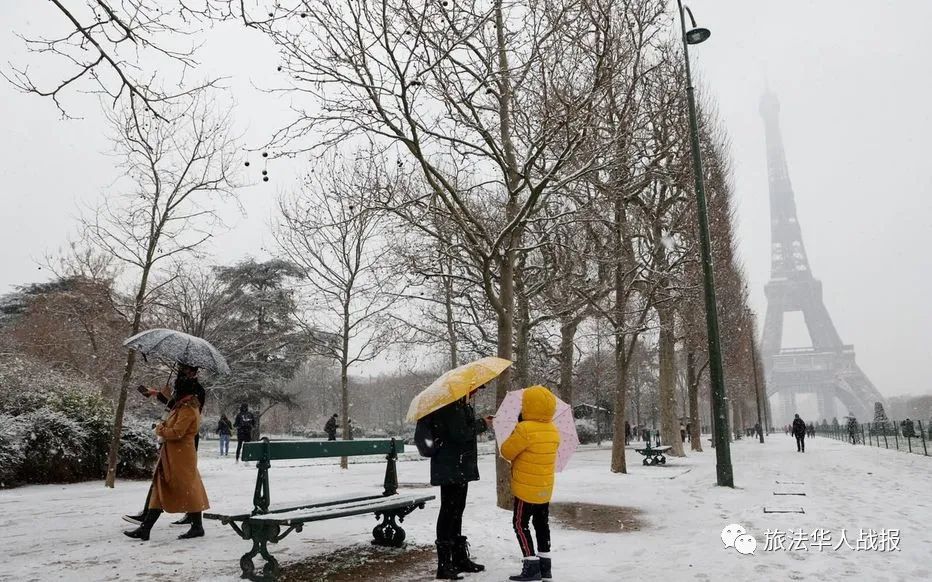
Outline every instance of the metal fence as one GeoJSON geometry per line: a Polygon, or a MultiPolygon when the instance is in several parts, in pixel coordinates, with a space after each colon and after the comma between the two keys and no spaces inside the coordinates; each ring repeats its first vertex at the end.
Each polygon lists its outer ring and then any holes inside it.
{"type": "Polygon", "coordinates": [[[876,423],[859,423],[853,426],[845,424],[815,426],[816,436],[822,436],[859,445],[864,445],[880,447],[929,456],[929,449],[932,449],[932,427],[925,425],[920,421],[891,421],[876,423]]]}

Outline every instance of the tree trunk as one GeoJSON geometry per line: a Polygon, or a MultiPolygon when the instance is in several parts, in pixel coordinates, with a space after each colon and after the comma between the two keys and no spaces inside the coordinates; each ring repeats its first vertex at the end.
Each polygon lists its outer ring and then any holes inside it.
{"type": "MultiPolygon", "coordinates": [[[[116,476],[124,417],[129,384],[134,370],[136,355],[135,350],[130,350],[127,357],[121,382],[115,414],[111,441],[107,461],[107,471],[105,481],[105,485],[110,488],[114,488],[116,476]]],[[[151,266],[146,266],[143,270],[134,304],[134,313],[130,336],[138,334],[145,305],[145,297],[149,273],[151,266]]]]}
{"type": "MultiPolygon", "coordinates": [[[[451,276],[444,276],[442,279],[444,291],[445,313],[448,348],[449,350],[450,370],[458,366],[458,343],[454,321],[453,304],[453,280],[451,276]]],[[[449,270],[452,272],[452,265],[449,270]]]]}
{"type": "MultiPolygon", "coordinates": [[[[513,283],[513,253],[506,253],[501,270],[500,302],[502,311],[498,317],[497,356],[510,361],[513,357],[513,329],[514,323],[513,312],[514,306],[513,283]]],[[[498,508],[509,509],[513,506],[513,498],[510,488],[510,465],[500,455],[496,455],[496,495],[498,508]]],[[[496,409],[500,406],[506,395],[511,389],[512,372],[509,366],[498,378],[496,386],[496,409]]]]}
{"type": "Polygon", "coordinates": [[[614,403],[612,457],[611,458],[611,471],[615,473],[627,473],[626,467],[625,448],[626,393],[627,385],[627,360],[624,342],[624,334],[616,332],[615,359],[616,370],[614,403]]]}
{"type": "MultiPolygon", "coordinates": [[[[343,440],[348,440],[350,435],[349,399],[348,386],[349,339],[350,327],[350,322],[349,301],[344,302],[344,314],[341,358],[341,404],[342,426],[342,436],[343,440]]],[[[341,469],[348,469],[348,457],[341,457],[340,462],[341,469]]]]}
{"type": "Polygon", "coordinates": [[[661,438],[664,445],[672,446],[668,455],[679,457],[685,456],[682,440],[679,428],[680,424],[676,416],[675,342],[674,331],[674,311],[666,307],[656,309],[660,320],[659,341],[659,381],[661,438]]]}
{"type": "Polygon", "coordinates": [[[687,348],[687,375],[689,410],[691,451],[702,452],[701,437],[701,422],[699,408],[699,384],[696,372],[695,357],[694,352],[687,348]]]}
{"type": "Polygon", "coordinates": [[[515,266],[514,279],[514,291],[516,310],[514,321],[515,331],[515,361],[512,385],[523,389],[530,385],[529,370],[530,311],[528,298],[525,289],[521,264],[515,266]]]}
{"type": "Polygon", "coordinates": [[[578,318],[564,319],[560,328],[561,335],[560,352],[560,377],[559,390],[560,398],[572,407],[574,403],[573,398],[574,345],[575,336],[580,322],[578,318]]]}

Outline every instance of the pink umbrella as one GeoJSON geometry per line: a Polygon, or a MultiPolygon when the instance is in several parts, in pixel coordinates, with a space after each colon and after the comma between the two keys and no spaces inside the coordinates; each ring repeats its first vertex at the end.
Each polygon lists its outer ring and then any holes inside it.
{"type": "MultiPolygon", "coordinates": [[[[566,403],[558,398],[553,421],[560,433],[560,444],[557,452],[556,463],[556,471],[561,472],[566,466],[579,445],[579,442],[571,407],[566,403]]],[[[496,413],[493,422],[493,426],[499,450],[502,444],[515,429],[521,409],[524,390],[509,391],[496,413]]]]}

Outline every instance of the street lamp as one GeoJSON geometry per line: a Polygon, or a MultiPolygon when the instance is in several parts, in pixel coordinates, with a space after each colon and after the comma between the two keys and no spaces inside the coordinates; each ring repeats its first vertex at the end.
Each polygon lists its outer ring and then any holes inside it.
{"type": "Polygon", "coordinates": [[[707,328],[711,391],[713,414],[713,440],[715,445],[717,485],[734,487],[733,473],[730,455],[730,445],[728,431],[727,408],[719,334],[707,206],[704,188],[697,117],[694,93],[691,77],[688,48],[690,44],[699,44],[711,36],[710,30],[697,27],[691,10],[686,7],[693,28],[687,32],[685,24],[684,7],[681,0],[677,0],[681,25],[687,83],[687,94],[691,140],[692,157],[699,223],[701,261],[703,272],[707,328]]]}

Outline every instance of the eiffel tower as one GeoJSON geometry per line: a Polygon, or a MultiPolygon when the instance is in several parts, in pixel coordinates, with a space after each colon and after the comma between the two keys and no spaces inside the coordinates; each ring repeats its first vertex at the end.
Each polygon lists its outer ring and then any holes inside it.
{"type": "Polygon", "coordinates": [[[831,419],[838,416],[838,402],[843,406],[842,414],[851,413],[861,420],[871,420],[874,402],[884,402],[883,398],[856,363],[853,345],[844,345],[823,302],[821,282],[813,277],[803,243],[779,125],[779,104],[776,97],[768,92],[763,96],[760,107],[765,127],[771,214],[771,279],[764,288],[768,305],[763,330],[762,353],[767,381],[767,397],[772,402],[775,397],[779,402],[779,416],[773,420],[775,425],[789,423],[797,410],[796,398],[803,394],[816,394],[820,419],[831,419]],[[812,348],[782,348],[784,313],[802,311],[811,341],[812,348]]]}

